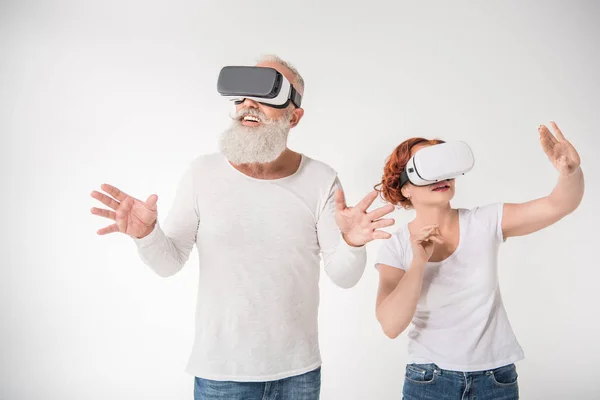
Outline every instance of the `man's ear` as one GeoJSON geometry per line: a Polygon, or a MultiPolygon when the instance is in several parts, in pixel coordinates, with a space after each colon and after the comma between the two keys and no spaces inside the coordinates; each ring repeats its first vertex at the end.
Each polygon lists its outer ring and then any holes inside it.
{"type": "Polygon", "coordinates": [[[304,109],[300,108],[295,108],[290,118],[291,129],[292,128],[298,125],[304,114],[304,109]]]}

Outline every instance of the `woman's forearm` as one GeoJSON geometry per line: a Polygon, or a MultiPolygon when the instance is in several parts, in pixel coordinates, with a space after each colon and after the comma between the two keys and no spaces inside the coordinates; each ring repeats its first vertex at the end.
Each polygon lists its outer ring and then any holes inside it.
{"type": "Polygon", "coordinates": [[[579,168],[572,174],[561,173],[557,183],[548,198],[553,207],[560,216],[564,216],[574,211],[579,205],[582,199],[584,192],[584,177],[581,168],[579,168]]]}
{"type": "Polygon", "coordinates": [[[376,312],[377,318],[380,323],[385,334],[390,338],[394,338],[404,331],[411,321],[414,315],[421,291],[425,267],[424,263],[413,262],[408,269],[396,287],[378,306],[376,312]]]}
{"type": "Polygon", "coordinates": [[[557,222],[575,210],[581,202],[584,192],[584,180],[583,173],[579,167],[573,174],[560,173],[558,181],[551,193],[547,196],[523,203],[505,203],[503,212],[502,227],[504,238],[527,235],[545,228],[557,222]]]}

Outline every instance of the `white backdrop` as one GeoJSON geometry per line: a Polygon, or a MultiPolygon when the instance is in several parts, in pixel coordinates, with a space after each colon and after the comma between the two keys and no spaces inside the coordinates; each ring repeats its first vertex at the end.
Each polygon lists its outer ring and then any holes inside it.
{"type": "MultiPolygon", "coordinates": [[[[596,252],[600,133],[597,126],[600,103],[600,4],[582,1],[477,5],[457,2],[430,4],[371,1],[353,7],[347,2],[214,1],[190,2],[5,1],[0,4],[0,92],[2,253],[0,275],[0,399],[192,399],[193,378],[183,372],[192,343],[197,271],[196,252],[179,275],[166,279],[156,276],[138,258],[132,240],[122,235],[99,237],[94,232],[106,222],[88,212],[96,203],[88,194],[107,181],[138,197],[159,194],[159,220],[170,208],[176,185],[188,162],[198,155],[216,151],[218,135],[227,127],[230,107],[216,92],[216,77],[223,64],[252,64],[260,54],[275,53],[295,64],[306,79],[305,117],[291,135],[290,147],[332,165],[340,174],[349,202],[356,203],[380,179],[384,160],[403,139],[418,135],[467,140],[476,154],[476,168],[458,182],[454,206],[468,207],[498,201],[524,201],[550,193],[557,175],[540,148],[536,126],[554,119],[581,153],[587,186],[583,203],[575,213],[540,234],[509,240],[501,249],[501,285],[509,317],[528,358],[518,364],[522,399],[597,399],[600,393],[596,379],[600,372],[598,262],[596,252]]],[[[371,265],[380,243],[369,244],[369,265],[360,283],[350,291],[336,288],[323,273],[321,284],[320,335],[323,359],[322,399],[400,399],[406,356],[406,334],[393,341],[383,335],[373,314],[378,275],[371,265]]],[[[413,216],[411,212],[395,212],[399,224],[413,216]]]]}

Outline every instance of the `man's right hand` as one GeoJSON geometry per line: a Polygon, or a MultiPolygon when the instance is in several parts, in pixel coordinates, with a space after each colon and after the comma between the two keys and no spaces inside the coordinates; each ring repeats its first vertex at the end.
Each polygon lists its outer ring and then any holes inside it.
{"type": "Polygon", "coordinates": [[[112,210],[104,209],[93,207],[90,213],[101,216],[112,220],[116,222],[97,231],[98,235],[103,235],[115,232],[121,232],[135,238],[142,238],[151,233],[155,226],[157,218],[157,203],[158,197],[153,194],[144,202],[128,195],[115,187],[104,183],[101,187],[108,195],[96,191],[92,191],[91,196],[101,202],[112,210]]]}

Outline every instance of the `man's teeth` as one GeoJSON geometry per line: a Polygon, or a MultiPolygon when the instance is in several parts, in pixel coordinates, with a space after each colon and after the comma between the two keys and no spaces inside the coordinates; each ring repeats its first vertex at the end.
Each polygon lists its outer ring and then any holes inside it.
{"type": "Polygon", "coordinates": [[[243,118],[244,121],[256,122],[258,122],[260,121],[258,117],[253,116],[249,115],[245,116],[243,118]]]}

